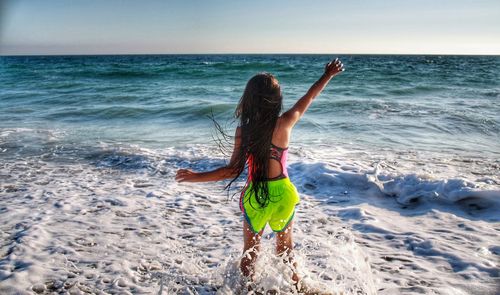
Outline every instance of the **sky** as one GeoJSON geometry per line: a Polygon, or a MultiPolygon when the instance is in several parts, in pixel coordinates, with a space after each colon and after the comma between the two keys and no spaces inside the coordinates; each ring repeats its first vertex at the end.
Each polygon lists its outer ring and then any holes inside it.
{"type": "Polygon", "coordinates": [[[347,0],[343,1],[325,0],[298,1],[294,0],[253,1],[235,0],[166,0],[162,1],[148,0],[0,0],[0,55],[63,54],[132,54],[211,53],[321,53],[360,54],[491,54],[500,55],[500,0],[347,0]]]}

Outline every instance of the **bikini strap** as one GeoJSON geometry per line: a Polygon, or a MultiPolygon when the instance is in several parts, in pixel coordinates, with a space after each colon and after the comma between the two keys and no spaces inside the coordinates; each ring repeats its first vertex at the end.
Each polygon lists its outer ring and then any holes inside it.
{"type": "Polygon", "coordinates": [[[286,168],[286,166],[285,168],[286,163],[283,163],[283,156],[284,152],[289,148],[285,148],[279,147],[271,143],[270,152],[270,158],[279,162],[281,167],[281,171],[279,175],[269,179],[272,180],[286,178],[287,176],[284,172],[286,168]]]}

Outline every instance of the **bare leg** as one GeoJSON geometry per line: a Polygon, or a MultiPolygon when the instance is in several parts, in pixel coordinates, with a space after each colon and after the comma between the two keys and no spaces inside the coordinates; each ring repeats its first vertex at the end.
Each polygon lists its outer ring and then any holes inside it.
{"type": "Polygon", "coordinates": [[[278,255],[283,255],[285,263],[287,263],[291,265],[293,273],[292,278],[296,285],[298,284],[299,280],[296,269],[297,265],[293,258],[292,252],[293,248],[292,227],[293,221],[291,221],[283,231],[277,233],[276,247],[276,251],[278,255]]]}
{"type": "Polygon", "coordinates": [[[321,290],[312,289],[303,283],[305,282],[300,282],[301,280],[297,273],[297,264],[294,260],[293,254],[292,252],[293,248],[292,229],[293,220],[285,229],[284,231],[277,233],[277,242],[276,246],[277,254],[283,256],[284,262],[290,264],[293,274],[292,279],[296,288],[299,293],[308,295],[309,294],[319,295],[326,294],[332,294],[321,290]]]}
{"type": "Polygon", "coordinates": [[[242,273],[247,277],[253,276],[254,270],[254,264],[256,260],[258,252],[260,249],[260,243],[263,230],[256,234],[252,231],[249,225],[245,219],[243,221],[243,231],[244,243],[243,256],[241,260],[240,267],[242,273]]]}

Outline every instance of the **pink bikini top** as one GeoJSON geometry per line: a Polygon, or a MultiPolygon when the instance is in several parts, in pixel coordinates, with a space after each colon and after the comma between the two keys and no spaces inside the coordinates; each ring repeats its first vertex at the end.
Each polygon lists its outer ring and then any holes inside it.
{"type": "MultiPolygon", "coordinates": [[[[287,163],[288,147],[286,148],[282,148],[275,145],[271,143],[270,152],[270,158],[279,162],[281,166],[281,171],[280,175],[276,176],[277,177],[268,178],[268,180],[275,180],[282,179],[288,177],[287,168],[286,169],[287,163]]],[[[248,179],[251,180],[252,170],[253,169],[252,156],[250,155],[247,160],[248,162],[248,179]]]]}

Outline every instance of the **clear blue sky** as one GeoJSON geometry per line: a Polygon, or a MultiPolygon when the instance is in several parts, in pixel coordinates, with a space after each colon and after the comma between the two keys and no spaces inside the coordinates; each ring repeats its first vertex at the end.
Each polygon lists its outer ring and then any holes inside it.
{"type": "Polygon", "coordinates": [[[0,54],[116,54],[131,53],[362,53],[500,54],[500,0],[349,0],[341,1],[315,0],[311,1],[277,0],[273,1],[213,0],[132,1],[126,0],[0,0],[0,54]]]}

